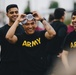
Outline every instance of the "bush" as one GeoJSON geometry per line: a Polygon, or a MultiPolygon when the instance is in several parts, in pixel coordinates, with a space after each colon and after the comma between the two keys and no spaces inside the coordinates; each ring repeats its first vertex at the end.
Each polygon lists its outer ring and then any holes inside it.
{"type": "Polygon", "coordinates": [[[69,25],[71,23],[71,19],[68,19],[63,22],[67,25],[69,25]]]}

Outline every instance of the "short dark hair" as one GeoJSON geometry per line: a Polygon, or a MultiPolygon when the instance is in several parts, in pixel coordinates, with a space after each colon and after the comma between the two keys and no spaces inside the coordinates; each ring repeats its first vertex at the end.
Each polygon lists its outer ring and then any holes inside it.
{"type": "Polygon", "coordinates": [[[51,22],[54,20],[54,14],[49,14],[48,21],[51,22]]]}
{"type": "Polygon", "coordinates": [[[15,7],[17,8],[19,7],[15,4],[11,4],[7,6],[6,9],[7,14],[8,12],[8,10],[15,7]]]}
{"type": "Polygon", "coordinates": [[[56,10],[55,8],[54,17],[56,19],[62,19],[60,18],[65,15],[64,14],[65,9],[63,8],[57,8],[56,10]]]}
{"type": "Polygon", "coordinates": [[[30,14],[34,14],[31,12],[25,12],[26,15],[30,14]]]}
{"type": "Polygon", "coordinates": [[[76,11],[75,9],[72,13],[71,18],[74,14],[76,17],[76,11]]]}

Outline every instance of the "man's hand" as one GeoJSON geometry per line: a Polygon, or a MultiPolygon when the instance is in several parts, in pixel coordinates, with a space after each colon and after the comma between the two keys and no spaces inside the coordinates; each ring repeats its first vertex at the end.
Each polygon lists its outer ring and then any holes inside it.
{"type": "Polygon", "coordinates": [[[58,53],[60,54],[56,56],[60,58],[62,57],[62,53],[58,53]]]}
{"type": "Polygon", "coordinates": [[[26,14],[22,14],[18,15],[17,21],[18,20],[19,22],[23,22],[21,21],[26,20],[26,17],[25,19],[26,14]]]}
{"type": "Polygon", "coordinates": [[[41,21],[39,20],[43,19],[43,17],[35,11],[32,12],[34,17],[36,20],[37,21],[41,21]]]}

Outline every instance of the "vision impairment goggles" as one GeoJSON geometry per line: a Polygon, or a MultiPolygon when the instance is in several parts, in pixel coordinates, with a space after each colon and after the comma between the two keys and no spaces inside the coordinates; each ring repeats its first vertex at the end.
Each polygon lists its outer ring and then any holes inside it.
{"type": "Polygon", "coordinates": [[[27,24],[25,23],[29,20],[33,20],[34,18],[32,14],[29,14],[25,16],[26,20],[24,20],[20,23],[25,24],[27,24]]]}

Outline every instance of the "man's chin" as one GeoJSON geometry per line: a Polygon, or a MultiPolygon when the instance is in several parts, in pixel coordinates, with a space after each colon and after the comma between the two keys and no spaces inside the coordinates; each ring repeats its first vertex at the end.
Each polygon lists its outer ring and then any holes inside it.
{"type": "Polygon", "coordinates": [[[13,22],[17,21],[15,20],[11,21],[13,22]]]}
{"type": "Polygon", "coordinates": [[[34,32],[28,32],[29,36],[30,35],[34,34],[34,32]]]}

